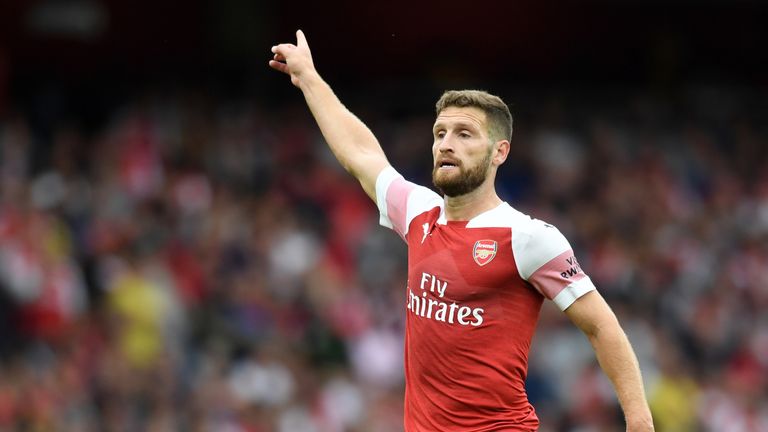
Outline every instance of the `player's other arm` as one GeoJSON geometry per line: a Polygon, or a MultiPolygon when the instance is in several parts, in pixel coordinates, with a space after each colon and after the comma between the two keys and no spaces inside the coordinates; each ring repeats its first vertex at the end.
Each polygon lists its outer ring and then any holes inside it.
{"type": "Polygon", "coordinates": [[[366,193],[376,202],[375,182],[378,175],[389,163],[376,138],[367,126],[346,108],[335,95],[330,87],[320,76],[314,67],[309,46],[303,33],[300,29],[297,33],[297,44],[282,44],[271,47],[275,57],[268,63],[273,68],[289,75],[293,84],[301,90],[308,106],[331,150],[345,169],[358,179],[366,193]]]}
{"type": "Polygon", "coordinates": [[[628,339],[621,327],[615,315],[603,298],[598,292],[593,290],[579,298],[564,311],[571,321],[585,333],[593,347],[600,366],[612,382],[625,415],[628,432],[650,431],[654,430],[651,414],[646,399],[639,367],[637,359],[628,339]]]}

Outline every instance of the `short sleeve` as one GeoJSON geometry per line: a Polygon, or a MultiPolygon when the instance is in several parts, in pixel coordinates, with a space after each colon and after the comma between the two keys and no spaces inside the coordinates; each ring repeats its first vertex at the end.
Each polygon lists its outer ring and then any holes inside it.
{"type": "Polygon", "coordinates": [[[588,292],[596,289],[590,278],[584,273],[579,264],[568,241],[558,229],[551,225],[535,219],[530,223],[530,228],[516,237],[513,233],[513,249],[520,276],[547,298],[553,301],[562,310],[567,309],[574,301],[588,292]]]}
{"type": "Polygon", "coordinates": [[[425,187],[417,185],[404,179],[395,169],[390,166],[381,171],[376,181],[376,201],[380,216],[380,224],[397,232],[403,239],[407,238],[409,224],[418,215],[433,208],[442,206],[442,198],[434,192],[425,187]]]}

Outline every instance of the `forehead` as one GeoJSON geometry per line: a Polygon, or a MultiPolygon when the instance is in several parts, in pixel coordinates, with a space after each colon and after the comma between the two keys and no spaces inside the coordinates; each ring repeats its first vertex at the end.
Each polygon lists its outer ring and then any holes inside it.
{"type": "Polygon", "coordinates": [[[466,125],[473,125],[481,129],[486,123],[486,115],[484,111],[476,107],[459,107],[451,106],[445,108],[439,113],[435,122],[434,127],[442,126],[445,127],[459,124],[466,125]]]}

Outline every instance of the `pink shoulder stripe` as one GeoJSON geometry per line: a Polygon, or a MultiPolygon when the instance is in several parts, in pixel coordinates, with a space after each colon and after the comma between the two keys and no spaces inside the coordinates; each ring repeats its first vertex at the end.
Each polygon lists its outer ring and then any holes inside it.
{"type": "Polygon", "coordinates": [[[573,251],[569,249],[547,262],[534,272],[528,279],[529,282],[550,300],[554,299],[561,291],[569,285],[586,277],[575,258],[573,251]]]}
{"type": "Polygon", "coordinates": [[[387,215],[391,222],[396,232],[404,238],[407,233],[407,205],[409,194],[417,185],[410,183],[401,177],[392,181],[386,193],[387,215]]]}

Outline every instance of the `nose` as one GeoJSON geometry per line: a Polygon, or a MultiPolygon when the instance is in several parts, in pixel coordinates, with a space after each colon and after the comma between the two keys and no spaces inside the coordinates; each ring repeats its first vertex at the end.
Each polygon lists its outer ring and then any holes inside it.
{"type": "Polygon", "coordinates": [[[447,134],[437,141],[436,146],[437,151],[441,153],[452,152],[454,151],[453,141],[450,134],[447,134]]]}

